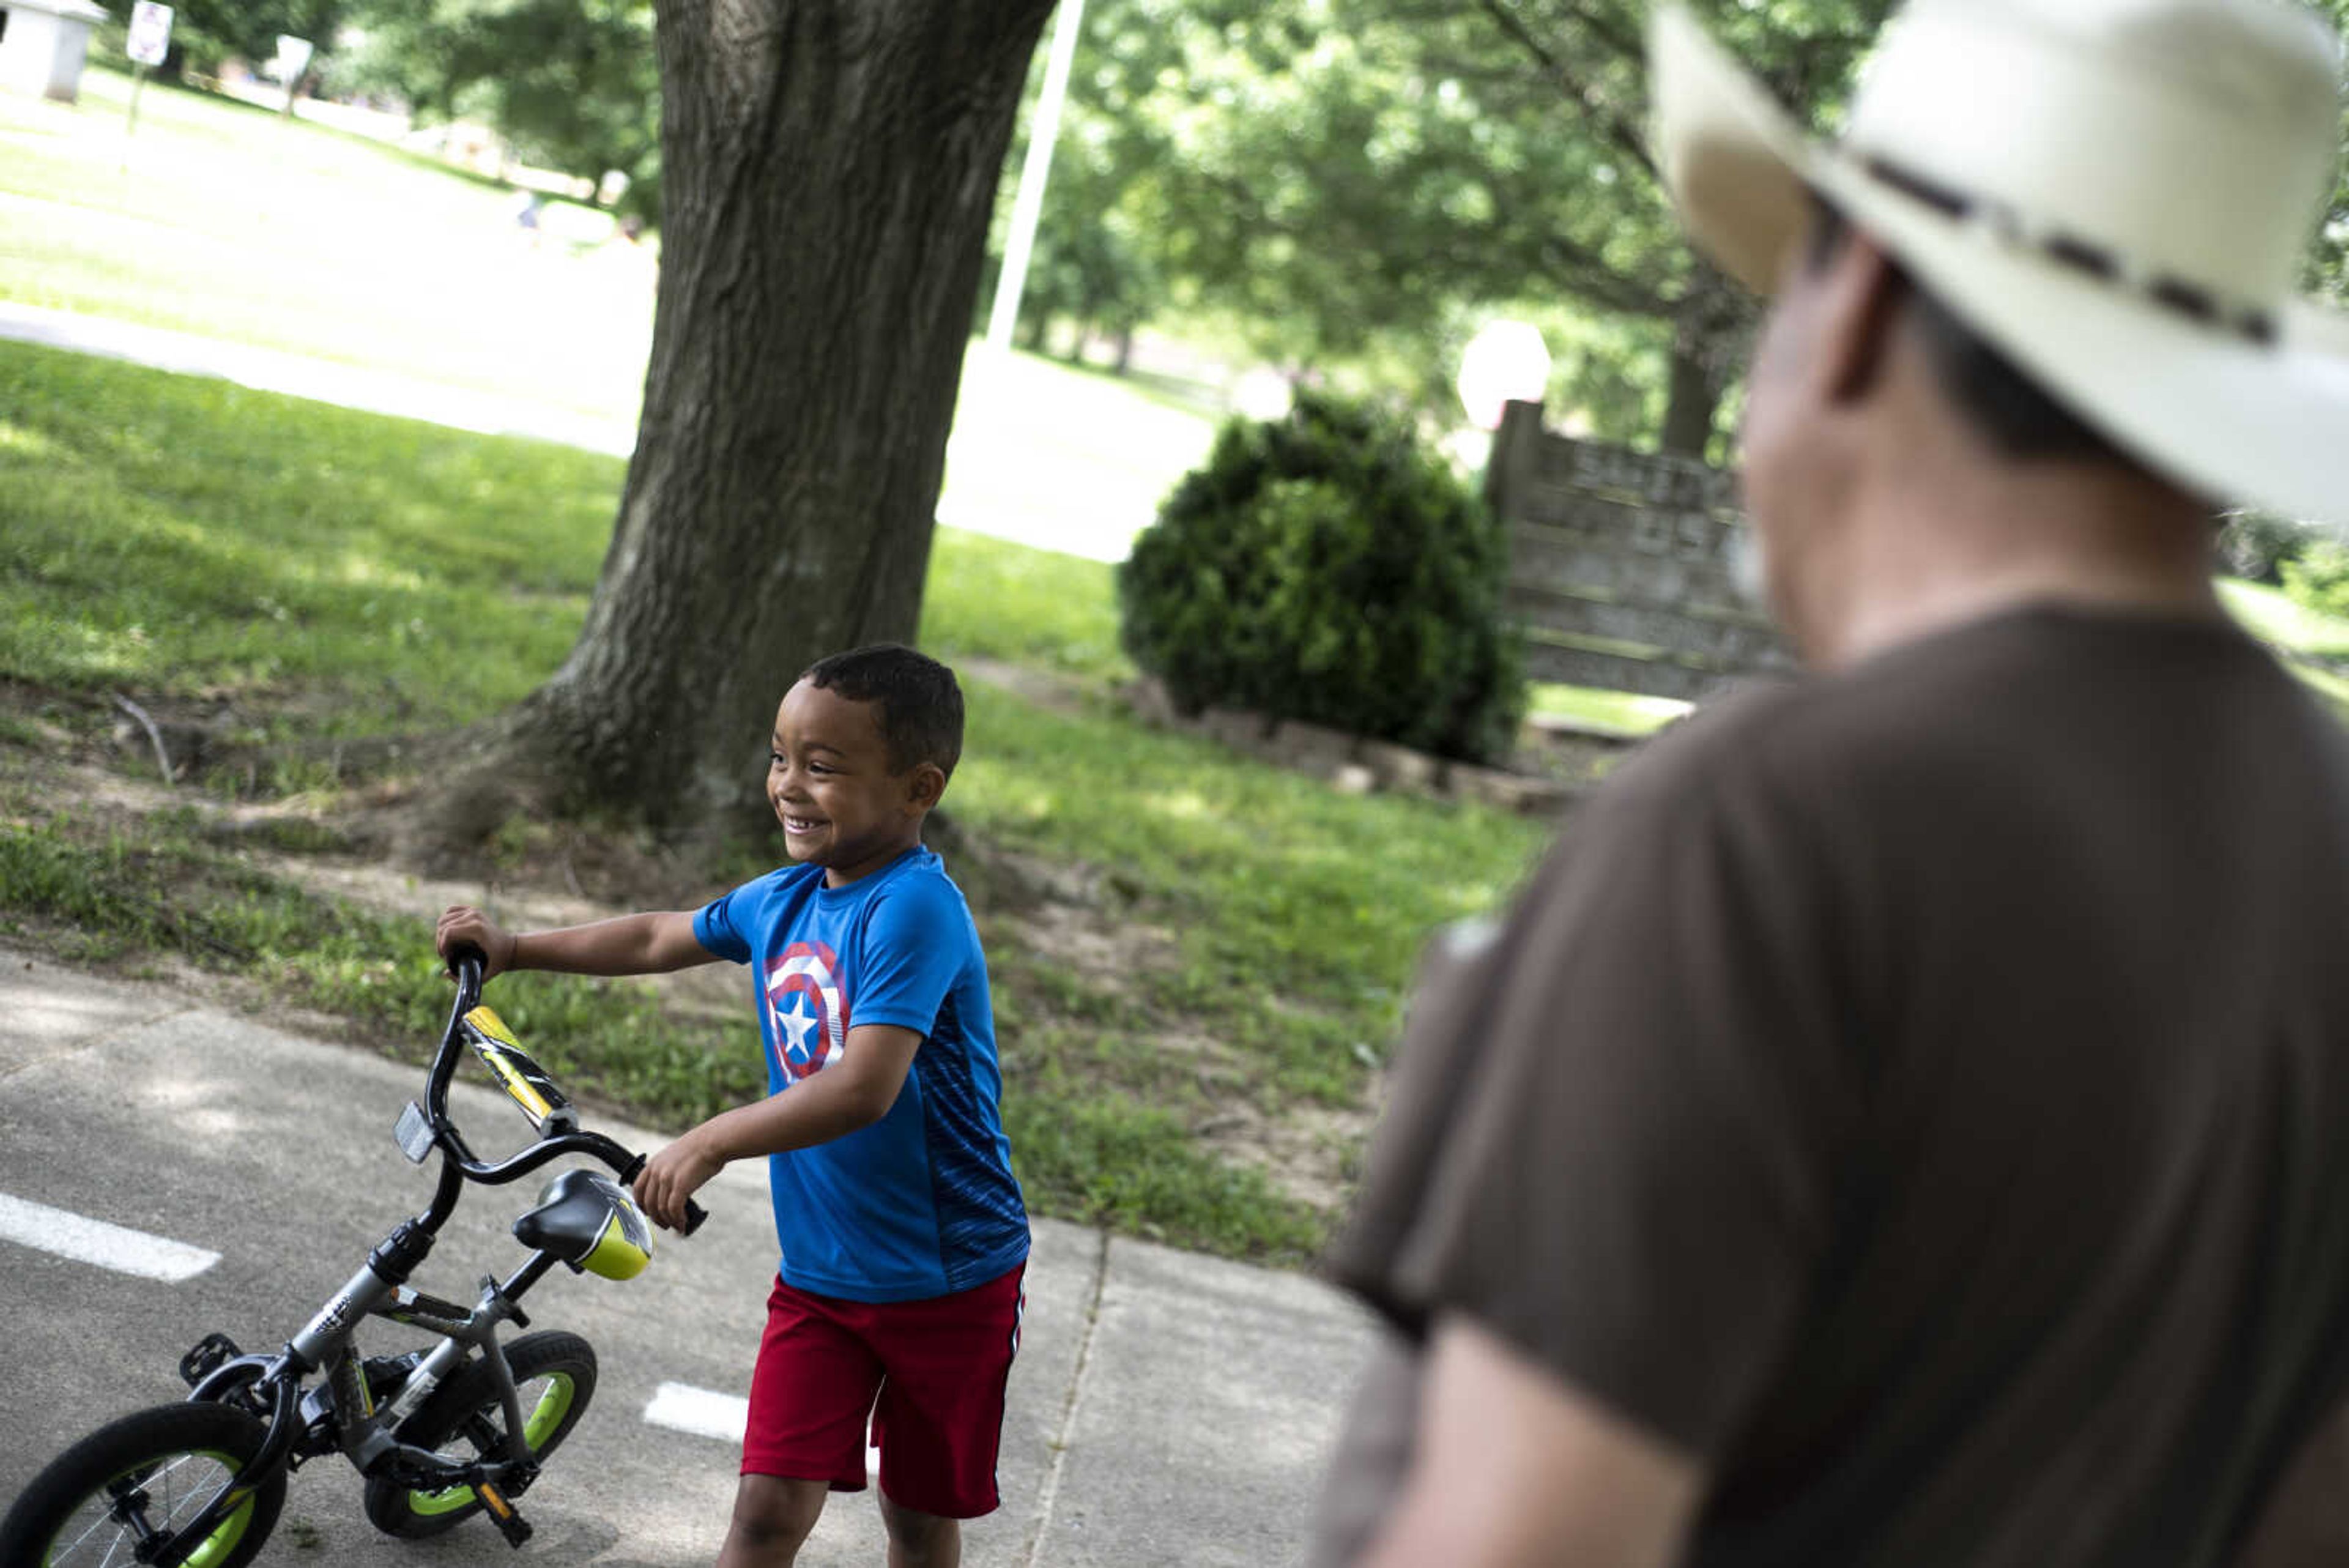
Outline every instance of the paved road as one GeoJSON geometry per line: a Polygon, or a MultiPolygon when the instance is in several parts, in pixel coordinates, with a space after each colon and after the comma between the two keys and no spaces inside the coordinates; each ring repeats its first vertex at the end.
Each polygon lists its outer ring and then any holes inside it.
{"type": "MultiPolygon", "coordinates": [[[[53,1209],[218,1253],[218,1262],[172,1283],[0,1239],[0,1501],[10,1500],[67,1440],[118,1412],[179,1397],[177,1355],[206,1330],[223,1329],[250,1348],[274,1347],[347,1277],[386,1229],[428,1197],[428,1178],[396,1152],[389,1129],[399,1106],[420,1092],[421,1072],[188,1002],[166,986],[98,981],[0,947],[0,1232],[35,1231],[53,1209]]],[[[1110,1564],[1271,1564],[1297,1561],[1309,1499],[1369,1335],[1356,1310],[1315,1282],[1040,1221],[1029,1277],[1029,1330],[1013,1378],[1001,1468],[1004,1508],[966,1535],[972,1568],[1110,1564]]],[[[646,1413],[666,1384],[732,1397],[745,1386],[773,1259],[763,1184],[755,1170],[730,1169],[704,1196],[713,1216],[699,1236],[665,1245],[648,1274],[621,1284],[558,1272],[529,1300],[535,1324],[584,1333],[598,1348],[602,1377],[592,1411],[529,1500],[538,1535],[516,1563],[667,1568],[712,1560],[733,1486],[734,1445],[653,1424],[646,1413]]],[[[336,1461],[295,1476],[281,1531],[261,1562],[348,1566],[508,1561],[507,1549],[478,1521],[436,1542],[398,1546],[373,1534],[357,1511],[358,1481],[336,1461]]],[[[511,1194],[473,1188],[419,1283],[469,1299],[473,1278],[519,1261],[504,1228],[518,1209],[511,1194]]],[[[870,1492],[835,1500],[804,1560],[813,1567],[878,1561],[879,1532],[870,1492]]],[[[518,1146],[527,1126],[500,1096],[460,1084],[451,1106],[484,1154],[518,1146]]],[[[630,1128],[606,1128],[636,1147],[656,1140],[630,1128]]]]}
{"type": "MultiPolygon", "coordinates": [[[[601,420],[512,399],[239,342],[0,300],[0,337],[132,362],[184,374],[202,375],[330,404],[485,433],[520,435],[626,458],[635,450],[636,425],[601,420]]],[[[937,521],[949,526],[1105,562],[1123,561],[1148,515],[1062,514],[1062,509],[964,504],[950,484],[939,499],[937,521]]],[[[954,468],[956,452],[950,440],[947,466],[954,468]]]]}
{"type": "Polygon", "coordinates": [[[635,425],[594,419],[515,400],[239,342],[102,317],[0,301],[0,337],[105,357],[181,373],[212,377],[264,390],[485,433],[527,436],[626,458],[635,449],[635,425]]]}

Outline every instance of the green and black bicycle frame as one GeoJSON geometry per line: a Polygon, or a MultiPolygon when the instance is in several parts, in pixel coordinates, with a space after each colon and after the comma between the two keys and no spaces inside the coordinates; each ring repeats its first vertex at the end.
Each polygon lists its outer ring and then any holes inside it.
{"type": "MultiPolygon", "coordinates": [[[[338,1449],[363,1473],[420,1488],[473,1488],[506,1539],[518,1546],[530,1532],[503,1494],[526,1486],[537,1473],[518,1389],[497,1334],[502,1323],[529,1326],[519,1302],[557,1262],[579,1263],[541,1246],[505,1281],[484,1277],[478,1303],[471,1309],[410,1289],[409,1278],[426,1259],[468,1183],[508,1185],[566,1155],[586,1155],[607,1165],[626,1187],[646,1161],[603,1134],[583,1131],[545,1075],[508,1040],[484,1042],[466,1020],[480,1004],[482,964],[478,951],[460,951],[451,961],[459,992],[428,1078],[425,1104],[406,1106],[396,1131],[402,1150],[415,1164],[440,1154],[436,1189],[426,1210],[401,1223],[370,1251],[367,1263],[274,1355],[253,1354],[199,1359],[222,1338],[212,1335],[181,1364],[193,1385],[190,1399],[231,1401],[268,1421],[267,1436],[243,1474],[264,1476],[338,1449]],[[469,1350],[478,1350],[492,1371],[505,1417],[505,1456],[460,1463],[397,1440],[396,1428],[466,1361],[469,1350]],[[540,1127],[540,1140],[502,1162],[486,1164],[476,1158],[447,1114],[448,1088],[469,1034],[508,1091],[540,1127]],[[442,1335],[378,1408],[354,1343],[357,1324],[371,1315],[442,1335]],[[305,1396],[305,1381],[324,1369],[324,1388],[305,1396]]],[[[251,1490],[232,1480],[150,1559],[160,1568],[175,1568],[216,1529],[251,1490]]],[[[706,1218],[697,1204],[688,1203],[688,1234],[706,1218]]]]}

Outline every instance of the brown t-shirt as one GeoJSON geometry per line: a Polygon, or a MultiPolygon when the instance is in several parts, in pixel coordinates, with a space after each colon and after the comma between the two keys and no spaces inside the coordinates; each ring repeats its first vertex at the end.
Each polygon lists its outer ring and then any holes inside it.
{"type": "MultiPolygon", "coordinates": [[[[2349,737],[2248,639],[2214,624],[2033,607],[1909,643],[1850,671],[1733,698],[1652,746],[1580,813],[1506,923],[1486,940],[1439,941],[1419,995],[1356,1215],[1333,1252],[1333,1271],[1413,1337],[1441,1314],[1464,1314],[1705,1464],[1713,1479],[1687,1560],[1698,1565],[1951,1564],[2036,1568],[2222,1563],[2240,1544],[2278,1474],[2349,1386],[2349,737]]],[[[1409,1357],[1379,1372],[1332,1480],[1323,1557],[1377,1514],[1408,1451],[1392,1435],[1417,1374],[1409,1357]]]]}

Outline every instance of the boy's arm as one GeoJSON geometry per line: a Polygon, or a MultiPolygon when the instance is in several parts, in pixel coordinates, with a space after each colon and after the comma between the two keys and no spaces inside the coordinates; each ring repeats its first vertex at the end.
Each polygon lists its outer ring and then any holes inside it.
{"type": "Polygon", "coordinates": [[[694,933],[694,911],[644,912],[554,930],[517,934],[507,931],[475,909],[453,906],[440,917],[436,934],[437,950],[444,958],[458,945],[471,943],[486,954],[484,979],[512,970],[536,970],[602,976],[618,976],[665,972],[716,961],[719,956],[703,946],[694,933]]]}
{"type": "Polygon", "coordinates": [[[852,1025],[840,1060],[765,1099],[731,1109],[704,1122],[654,1156],[634,1183],[635,1197],[649,1217],[672,1231],[682,1228],[685,1200],[731,1161],[804,1147],[840,1137],[879,1121],[895,1102],[924,1035],[913,1029],[886,1024],[852,1025]]]}

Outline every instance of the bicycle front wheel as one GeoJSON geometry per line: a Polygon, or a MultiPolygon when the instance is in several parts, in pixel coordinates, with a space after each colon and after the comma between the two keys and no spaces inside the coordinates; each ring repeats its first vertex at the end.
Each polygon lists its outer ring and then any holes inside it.
{"type": "MultiPolygon", "coordinates": [[[[192,1403],[157,1407],[121,1417],[75,1444],[30,1482],[0,1525],[0,1568],[87,1568],[133,1563],[141,1540],[182,1529],[225,1484],[242,1482],[267,1432],[264,1424],[243,1411],[216,1403],[192,1403]]],[[[280,1469],[251,1484],[248,1494],[186,1558],[189,1568],[240,1568],[259,1551],[276,1521],[285,1493],[285,1472],[280,1469]]]]}
{"type": "MultiPolygon", "coordinates": [[[[505,1348],[524,1417],[524,1435],[534,1456],[543,1459],[564,1439],[584,1414],[596,1385],[596,1361],[591,1345],[577,1335],[558,1331],[524,1334],[505,1348]]],[[[398,1440],[460,1461],[504,1456],[503,1409],[494,1375],[487,1365],[476,1359],[438,1390],[398,1428],[398,1440]]],[[[368,1520],[380,1531],[400,1538],[415,1539],[440,1533],[481,1511],[483,1505],[471,1486],[432,1490],[405,1487],[379,1478],[368,1480],[364,1500],[368,1520]]],[[[524,1489],[511,1485],[503,1490],[517,1498],[524,1489]]]]}

